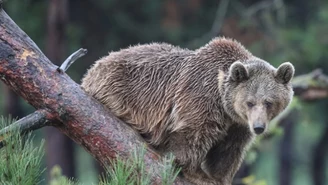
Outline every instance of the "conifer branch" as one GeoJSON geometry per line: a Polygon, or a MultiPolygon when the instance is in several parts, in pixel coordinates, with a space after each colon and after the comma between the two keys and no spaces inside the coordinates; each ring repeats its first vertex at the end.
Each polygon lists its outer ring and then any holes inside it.
{"type": "Polygon", "coordinates": [[[51,121],[47,116],[48,113],[44,110],[38,110],[33,113],[23,118],[0,130],[0,150],[4,145],[5,147],[5,143],[4,141],[9,137],[11,137],[11,133],[19,133],[23,134],[32,131],[39,129],[45,126],[49,126],[51,125],[51,121]]]}

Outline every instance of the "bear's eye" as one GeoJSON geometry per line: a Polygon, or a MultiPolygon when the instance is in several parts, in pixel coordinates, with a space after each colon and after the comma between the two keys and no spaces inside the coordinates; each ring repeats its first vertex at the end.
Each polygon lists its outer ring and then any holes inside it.
{"type": "Polygon", "coordinates": [[[254,103],[250,102],[246,102],[247,106],[250,108],[254,107],[256,105],[254,103]]]}
{"type": "Polygon", "coordinates": [[[264,103],[266,107],[267,109],[268,107],[268,109],[272,107],[272,103],[268,101],[265,101],[264,103]]]}

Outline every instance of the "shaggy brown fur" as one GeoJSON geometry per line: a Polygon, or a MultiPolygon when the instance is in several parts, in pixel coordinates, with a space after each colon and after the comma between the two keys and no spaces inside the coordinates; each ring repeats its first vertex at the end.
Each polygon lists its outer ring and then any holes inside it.
{"type": "Polygon", "coordinates": [[[244,153],[254,137],[256,133],[262,133],[267,127],[268,122],[283,110],[289,103],[293,93],[289,83],[294,73],[294,67],[289,63],[284,63],[277,70],[266,62],[254,56],[236,41],[224,38],[215,38],[208,44],[194,51],[183,49],[167,44],[152,44],[135,46],[115,52],[97,61],[87,73],[82,81],[82,86],[87,92],[105,105],[118,117],[140,132],[148,142],[163,153],[171,152],[176,156],[177,162],[183,169],[183,174],[191,181],[197,184],[217,184],[224,185],[231,184],[233,178],[241,163],[244,153]]]}

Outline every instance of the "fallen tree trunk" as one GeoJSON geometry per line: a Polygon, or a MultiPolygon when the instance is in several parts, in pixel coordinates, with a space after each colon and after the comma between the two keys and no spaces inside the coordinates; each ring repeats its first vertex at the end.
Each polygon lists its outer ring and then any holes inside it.
{"type": "MultiPolygon", "coordinates": [[[[23,122],[18,122],[22,127],[23,131],[37,129],[43,126],[54,126],[88,151],[102,164],[106,165],[117,156],[124,158],[128,158],[133,148],[143,147],[145,144],[143,139],[128,126],[111,114],[104,106],[88,95],[68,76],[60,69],[49,61],[35,44],[8,16],[1,8],[0,13],[0,79],[38,110],[34,115],[39,115],[41,120],[34,120],[39,126],[23,122]]],[[[307,101],[311,100],[320,99],[328,97],[328,78],[319,71],[316,71],[309,74],[296,77],[293,84],[294,86],[295,96],[298,96],[307,101]]],[[[160,182],[159,170],[163,165],[159,162],[160,156],[148,147],[144,157],[148,172],[153,175],[153,183],[160,182]],[[149,166],[153,166],[152,170],[149,166]]],[[[177,178],[176,184],[190,184],[181,178],[177,178]]],[[[3,134],[0,130],[0,136],[3,134]]]]}
{"type": "MultiPolygon", "coordinates": [[[[128,158],[133,148],[143,147],[145,144],[142,138],[129,127],[110,113],[104,106],[88,95],[72,79],[56,66],[52,64],[36,45],[10,18],[1,8],[0,13],[0,79],[30,104],[38,110],[41,110],[46,121],[46,125],[51,125],[57,128],[77,143],[82,146],[102,164],[105,165],[109,164],[111,159],[114,159],[119,156],[124,159],[128,158]]],[[[145,163],[148,173],[152,175],[152,181],[155,185],[160,182],[160,170],[162,166],[159,155],[148,147],[144,157],[145,163]]],[[[175,184],[190,184],[178,177],[175,184]]]]}

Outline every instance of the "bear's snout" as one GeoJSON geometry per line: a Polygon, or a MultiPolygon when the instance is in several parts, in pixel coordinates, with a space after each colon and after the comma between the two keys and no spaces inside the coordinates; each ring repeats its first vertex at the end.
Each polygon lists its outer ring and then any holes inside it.
{"type": "Polygon", "coordinates": [[[254,128],[253,126],[254,131],[256,134],[260,134],[264,132],[265,128],[265,124],[263,123],[258,123],[254,124],[254,128]]]}

